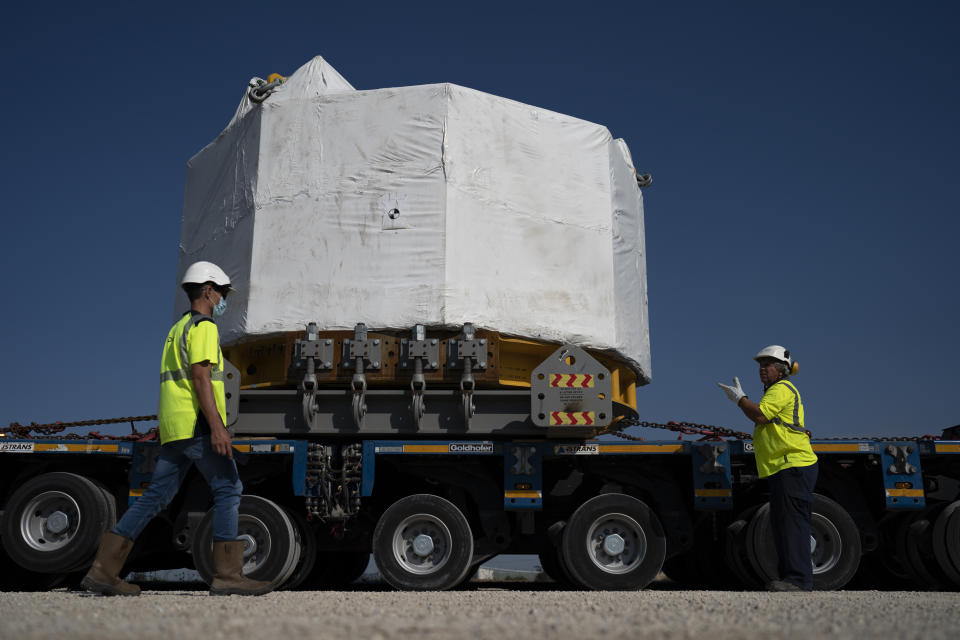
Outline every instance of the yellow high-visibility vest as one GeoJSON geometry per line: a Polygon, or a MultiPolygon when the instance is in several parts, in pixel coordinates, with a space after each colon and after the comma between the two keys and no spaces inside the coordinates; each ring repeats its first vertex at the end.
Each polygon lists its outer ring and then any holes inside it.
{"type": "Polygon", "coordinates": [[[218,412],[222,421],[226,423],[224,376],[222,353],[219,346],[218,330],[211,317],[194,312],[187,312],[170,330],[164,346],[161,365],[161,384],[158,416],[161,444],[193,437],[200,412],[199,401],[193,384],[191,365],[207,361],[211,362],[211,383],[218,412]]]}
{"type": "Polygon", "coordinates": [[[809,466],[817,462],[817,457],[814,453],[804,427],[804,410],[800,395],[795,386],[787,380],[780,380],[767,388],[758,406],[769,422],[755,425],[753,436],[754,455],[759,477],[764,478],[787,468],[809,466]]]}

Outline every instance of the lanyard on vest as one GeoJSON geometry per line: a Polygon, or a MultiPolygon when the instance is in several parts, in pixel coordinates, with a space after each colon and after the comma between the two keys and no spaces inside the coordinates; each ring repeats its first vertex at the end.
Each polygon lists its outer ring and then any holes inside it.
{"type": "Polygon", "coordinates": [[[771,387],[777,384],[783,384],[794,394],[793,423],[786,422],[775,416],[770,422],[781,425],[799,433],[807,433],[800,424],[799,414],[800,404],[800,399],[799,394],[795,387],[788,380],[780,380],[771,385],[771,387]]]}
{"type": "MultiPolygon", "coordinates": [[[[161,382],[168,381],[176,381],[184,379],[192,380],[192,372],[187,349],[187,340],[190,329],[198,323],[205,320],[214,322],[210,316],[202,314],[193,314],[185,324],[181,334],[179,345],[181,368],[176,370],[161,372],[161,382]]],[[[224,381],[224,375],[219,353],[218,352],[218,360],[216,369],[211,372],[211,381],[224,381]]]]}

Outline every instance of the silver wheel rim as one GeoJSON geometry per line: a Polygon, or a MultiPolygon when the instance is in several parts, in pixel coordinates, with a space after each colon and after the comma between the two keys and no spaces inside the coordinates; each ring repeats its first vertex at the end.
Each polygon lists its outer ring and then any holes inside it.
{"type": "Polygon", "coordinates": [[[606,573],[615,574],[624,574],[635,570],[643,561],[647,548],[647,541],[642,527],[630,516],[618,512],[598,517],[589,527],[585,542],[588,556],[596,566],[606,573]]]}
{"type": "Polygon", "coordinates": [[[824,573],[832,569],[839,563],[843,550],[843,543],[838,530],[832,521],[818,513],[813,513],[811,519],[811,555],[814,574],[824,573]]]}
{"type": "Polygon", "coordinates": [[[23,509],[20,520],[20,532],[22,538],[30,548],[43,552],[56,551],[70,544],[76,534],[81,522],[81,511],[75,499],[67,493],[59,491],[46,491],[32,498],[23,509]]]}
{"type": "Polygon", "coordinates": [[[244,574],[249,574],[259,568],[267,560],[273,548],[273,541],[269,529],[262,520],[248,514],[240,513],[238,520],[238,534],[237,539],[245,542],[243,557],[244,562],[243,567],[244,574]]]}
{"type": "Polygon", "coordinates": [[[430,514],[415,514],[404,519],[395,529],[392,542],[392,547],[395,560],[407,572],[420,575],[431,574],[441,569],[450,559],[452,537],[448,528],[442,520],[430,514]]]}

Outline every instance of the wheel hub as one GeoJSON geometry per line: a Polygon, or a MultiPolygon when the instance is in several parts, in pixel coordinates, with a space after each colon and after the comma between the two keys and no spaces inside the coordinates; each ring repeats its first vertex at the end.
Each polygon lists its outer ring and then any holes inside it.
{"type": "Polygon", "coordinates": [[[423,575],[435,573],[449,560],[452,536],[444,523],[433,514],[416,514],[408,517],[396,528],[393,538],[394,557],[407,572],[423,575]]]}
{"type": "Polygon", "coordinates": [[[828,571],[838,564],[844,552],[842,539],[837,528],[831,520],[818,513],[814,512],[811,519],[811,556],[814,575],[824,573],[828,571]]]}
{"type": "Polygon", "coordinates": [[[36,495],[24,506],[20,519],[20,533],[24,542],[34,550],[47,552],[61,549],[71,543],[80,524],[82,516],[78,503],[71,495],[62,491],[52,490],[36,495]]]}
{"type": "Polygon", "coordinates": [[[603,549],[606,554],[610,556],[616,556],[624,552],[625,545],[625,541],[623,537],[616,533],[605,536],[603,543],[603,549]]]}
{"type": "Polygon", "coordinates": [[[52,513],[48,516],[44,526],[51,533],[55,535],[60,535],[69,529],[69,517],[61,511],[57,510],[52,513]]]}
{"type": "Polygon", "coordinates": [[[256,554],[258,545],[255,538],[249,534],[240,534],[237,539],[244,542],[243,557],[244,559],[248,559],[256,554]]]}
{"type": "Polygon", "coordinates": [[[428,535],[424,534],[420,534],[415,537],[412,545],[414,553],[421,558],[429,556],[434,551],[435,545],[433,539],[428,535]]]}
{"type": "Polygon", "coordinates": [[[631,517],[625,514],[613,512],[600,516],[590,526],[585,540],[588,556],[596,566],[606,573],[613,574],[623,574],[631,572],[642,563],[646,555],[647,543],[643,528],[631,517]]]}

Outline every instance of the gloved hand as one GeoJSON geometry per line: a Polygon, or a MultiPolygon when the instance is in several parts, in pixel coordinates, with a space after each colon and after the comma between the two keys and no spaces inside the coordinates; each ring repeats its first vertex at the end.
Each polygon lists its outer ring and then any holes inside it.
{"type": "Polygon", "coordinates": [[[719,387],[723,390],[729,399],[736,404],[738,404],[740,400],[746,396],[746,395],[743,391],[738,377],[734,377],[732,386],[725,385],[721,383],[717,383],[719,387]]]}

